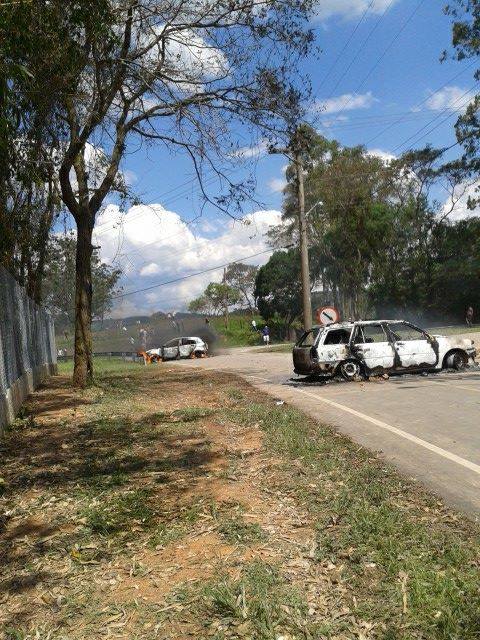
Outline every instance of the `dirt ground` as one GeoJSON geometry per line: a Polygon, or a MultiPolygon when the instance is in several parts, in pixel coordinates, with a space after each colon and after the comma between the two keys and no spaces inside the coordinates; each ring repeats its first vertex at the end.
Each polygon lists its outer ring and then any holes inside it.
{"type": "MultiPolygon", "coordinates": [[[[406,619],[408,610],[416,611],[415,596],[407,596],[407,573],[379,573],[379,559],[363,554],[360,568],[350,575],[350,565],[359,564],[354,550],[362,544],[347,541],[325,553],[327,536],[318,531],[339,531],[342,514],[333,485],[347,485],[347,474],[335,476],[332,449],[322,449],[329,462],[322,479],[313,463],[320,455],[312,448],[310,453],[295,441],[287,460],[282,453],[308,419],[290,412],[231,375],[134,366],[103,371],[96,386],[84,392],[73,392],[66,376],[58,376],[36,393],[1,445],[2,466],[0,536],[2,571],[0,579],[0,628],[5,639],[156,638],[239,638],[287,640],[298,638],[365,639],[372,638],[475,638],[480,626],[468,609],[455,626],[445,626],[445,634],[437,634],[433,616],[442,617],[441,595],[428,606],[434,611],[424,632],[420,618],[406,619]],[[387,577],[389,597],[374,592],[387,577]],[[282,430],[282,447],[274,445],[277,431],[282,430]],[[465,635],[447,635],[460,627],[465,635]]],[[[470,589],[479,602],[478,586],[470,583],[479,549],[472,547],[473,531],[428,496],[405,500],[396,484],[393,502],[438,529],[444,547],[449,545],[447,526],[461,537],[454,542],[460,550],[473,549],[466,576],[452,602],[454,608],[470,589]]],[[[344,439],[328,433],[336,456],[344,455],[349,446],[344,439]]],[[[367,453],[361,462],[371,473],[377,462],[367,453]]],[[[434,566],[451,580],[450,566],[442,569],[441,563],[434,566]]],[[[390,471],[377,472],[388,478],[390,471]]],[[[430,579],[423,569],[422,580],[430,579]]]]}
{"type": "MultiPolygon", "coordinates": [[[[72,391],[65,377],[56,378],[51,385],[38,391],[28,404],[27,415],[8,436],[2,448],[5,510],[2,517],[2,576],[0,584],[0,623],[7,637],[69,637],[142,637],[175,638],[212,636],[221,626],[221,622],[207,630],[197,615],[177,594],[220,575],[239,580],[244,564],[255,561],[280,564],[293,583],[310,581],[311,616],[326,606],[328,575],[318,571],[308,558],[316,536],[293,498],[276,490],[275,475],[278,462],[262,449],[262,434],[258,426],[245,427],[208,417],[220,406],[234,404],[243,384],[224,376],[220,385],[215,377],[173,373],[168,378],[148,377],[148,389],[135,382],[134,394],[128,393],[130,406],[134,405],[134,419],[125,421],[121,406],[118,414],[98,410],[104,391],[96,389],[81,395],[72,391]],[[117,489],[146,494],[148,505],[119,517],[118,529],[94,509],[108,502],[117,489]]],[[[119,386],[129,388],[132,379],[124,378],[119,386]]]]}

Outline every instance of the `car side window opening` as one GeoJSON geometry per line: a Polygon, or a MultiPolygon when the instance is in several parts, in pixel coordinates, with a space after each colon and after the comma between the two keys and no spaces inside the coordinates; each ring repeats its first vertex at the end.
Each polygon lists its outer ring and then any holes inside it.
{"type": "Polygon", "coordinates": [[[318,336],[322,329],[317,328],[305,333],[301,338],[297,346],[306,347],[312,347],[315,343],[318,336]]]}
{"type": "Polygon", "coordinates": [[[326,336],[323,344],[325,345],[344,344],[348,344],[350,339],[350,331],[345,329],[338,329],[336,330],[332,330],[328,332],[326,336]]]}
{"type": "Polygon", "coordinates": [[[393,323],[389,325],[389,329],[392,334],[393,338],[397,341],[404,341],[425,340],[427,336],[423,331],[415,327],[409,325],[405,323],[393,323]]]}
{"type": "Polygon", "coordinates": [[[357,332],[355,338],[355,344],[376,343],[388,342],[386,334],[382,325],[378,324],[370,324],[357,327],[357,332]]]}
{"type": "Polygon", "coordinates": [[[195,340],[186,338],[183,338],[182,341],[182,345],[195,345],[197,344],[195,340]]]}
{"type": "Polygon", "coordinates": [[[174,347],[178,345],[178,339],[173,339],[165,344],[165,347],[174,347]]]}

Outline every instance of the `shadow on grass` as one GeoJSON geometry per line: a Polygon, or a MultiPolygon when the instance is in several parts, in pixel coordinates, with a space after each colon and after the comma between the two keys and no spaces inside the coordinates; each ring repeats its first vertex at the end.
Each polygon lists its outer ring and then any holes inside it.
{"type": "MultiPolygon", "coordinates": [[[[100,502],[99,513],[90,512],[84,530],[72,518],[71,510],[66,516],[59,509],[57,519],[47,524],[41,521],[41,507],[37,508],[39,519],[27,517],[19,523],[8,515],[8,508],[0,519],[0,553],[3,575],[0,579],[0,591],[19,594],[33,589],[41,582],[47,585],[56,579],[53,571],[51,575],[45,566],[37,570],[36,562],[54,552],[67,553],[87,536],[106,535],[133,536],[130,532],[131,522],[145,506],[153,526],[161,521],[165,507],[163,500],[169,500],[168,488],[179,498],[203,476],[219,455],[211,449],[209,440],[195,428],[195,423],[209,414],[209,409],[189,408],[168,413],[152,413],[135,420],[120,416],[98,417],[75,424],[60,420],[41,428],[33,426],[12,431],[3,440],[0,458],[5,485],[2,498],[10,507],[20,505],[33,488],[42,497],[63,496],[80,500],[77,515],[82,515],[81,505],[93,498],[100,502]],[[110,515],[117,516],[115,509],[121,511],[122,520],[117,518],[112,525],[110,515]],[[180,473],[184,481],[177,484],[180,473]]],[[[46,402],[50,412],[55,405],[46,393],[46,402]]],[[[24,614],[17,612],[13,621],[17,624],[24,614]]]]}

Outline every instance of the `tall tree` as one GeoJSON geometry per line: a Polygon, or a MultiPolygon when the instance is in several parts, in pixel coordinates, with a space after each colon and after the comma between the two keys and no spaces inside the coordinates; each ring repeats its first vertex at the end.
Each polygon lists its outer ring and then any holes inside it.
{"type": "Polygon", "coordinates": [[[197,312],[209,315],[219,315],[231,307],[239,303],[241,296],[240,292],[235,288],[229,284],[224,282],[220,283],[211,282],[206,288],[203,294],[189,303],[188,309],[193,312],[197,312]]]}
{"type": "Polygon", "coordinates": [[[258,267],[242,263],[237,262],[231,264],[226,268],[225,277],[226,282],[233,288],[238,291],[240,300],[243,306],[253,312],[255,308],[255,303],[254,292],[256,275],[258,271],[258,267]]]}
{"type": "MultiPolygon", "coordinates": [[[[453,0],[445,8],[445,12],[453,18],[452,35],[452,43],[455,58],[459,61],[478,58],[480,54],[480,0],[453,0]]],[[[478,180],[480,169],[480,119],[479,115],[480,101],[480,95],[477,93],[464,112],[459,117],[455,126],[457,141],[463,148],[463,156],[460,162],[466,179],[478,180]]],[[[476,207],[478,200],[478,187],[474,196],[470,198],[469,205],[472,209],[476,207]]],[[[480,66],[474,72],[475,81],[480,80],[480,66]]],[[[446,51],[444,57],[448,56],[446,51]]]]}
{"type": "Polygon", "coordinates": [[[92,234],[96,217],[106,197],[116,186],[120,164],[129,141],[136,138],[158,142],[189,155],[201,183],[205,169],[216,171],[227,185],[226,193],[214,200],[223,209],[240,205],[249,194],[243,185],[232,185],[222,168],[223,160],[234,158],[235,140],[229,143],[227,137],[233,122],[262,127],[272,133],[278,125],[277,114],[296,105],[305,83],[297,73],[296,62],[309,50],[313,37],[307,26],[312,0],[173,0],[167,3],[160,0],[82,0],[68,4],[61,0],[33,0],[30,4],[42,25],[44,12],[55,16],[52,40],[57,43],[61,38],[66,58],[62,76],[60,120],[64,128],[55,145],[61,153],[59,176],[63,201],[74,218],[77,226],[75,362],[73,382],[83,387],[93,376],[91,328],[92,294],[92,234]]]}

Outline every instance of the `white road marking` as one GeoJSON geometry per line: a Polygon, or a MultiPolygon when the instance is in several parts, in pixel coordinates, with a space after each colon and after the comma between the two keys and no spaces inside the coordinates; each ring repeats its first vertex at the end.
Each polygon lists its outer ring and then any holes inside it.
{"type": "MultiPolygon", "coordinates": [[[[313,393],[300,389],[296,389],[297,392],[313,398],[318,401],[355,416],[374,425],[412,442],[442,457],[458,464],[480,475],[480,466],[453,453],[398,428],[346,406],[326,398],[323,398],[313,393]]],[[[252,375],[248,375],[248,377],[271,383],[271,380],[257,376],[252,375]]]]}

